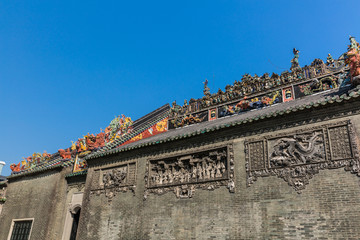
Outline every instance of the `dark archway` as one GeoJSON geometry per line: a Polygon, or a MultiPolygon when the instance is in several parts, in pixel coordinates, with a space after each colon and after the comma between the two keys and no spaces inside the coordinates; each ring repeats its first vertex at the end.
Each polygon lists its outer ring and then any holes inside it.
{"type": "Polygon", "coordinates": [[[70,240],[76,240],[76,236],[79,222],[80,214],[81,209],[78,209],[76,213],[71,215],[73,215],[73,222],[70,236],[70,240]]]}

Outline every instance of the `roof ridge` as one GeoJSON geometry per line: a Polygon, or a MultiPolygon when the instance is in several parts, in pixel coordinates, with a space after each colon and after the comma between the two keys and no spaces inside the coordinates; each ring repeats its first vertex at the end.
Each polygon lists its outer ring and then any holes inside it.
{"type": "MultiPolygon", "coordinates": [[[[314,107],[320,107],[318,106],[323,105],[331,104],[336,102],[339,103],[344,101],[348,101],[353,98],[358,98],[360,95],[360,88],[350,89],[347,88],[348,92],[345,92],[346,97],[341,98],[337,98],[337,101],[333,100],[334,97],[327,96],[322,99],[320,99],[315,103],[312,101],[306,104],[301,104],[297,106],[291,106],[287,108],[282,110],[278,110],[268,113],[261,115],[257,115],[243,119],[231,122],[225,123],[209,128],[204,128],[188,133],[181,133],[177,135],[161,139],[155,139],[155,141],[141,142],[131,146],[126,146],[123,148],[115,148],[105,152],[98,152],[88,158],[89,159],[93,159],[104,156],[139,148],[152,145],[160,144],[166,142],[174,141],[180,139],[207,133],[213,131],[238,125],[249,123],[267,118],[278,117],[276,116],[287,114],[294,112],[300,111],[314,107]]],[[[180,131],[186,128],[179,128],[177,129],[173,129],[172,132],[180,131]]],[[[344,89],[335,89],[331,92],[339,91],[344,89]]],[[[257,111],[263,110],[262,108],[257,111]]],[[[307,97],[311,97],[311,95],[307,97]]],[[[233,115],[233,117],[237,115],[233,115]]],[[[196,125],[192,125],[191,127],[196,125]]]]}

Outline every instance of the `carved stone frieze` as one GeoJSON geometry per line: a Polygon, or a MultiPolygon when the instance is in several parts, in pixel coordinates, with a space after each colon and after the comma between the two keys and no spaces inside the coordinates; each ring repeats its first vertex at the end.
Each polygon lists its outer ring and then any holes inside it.
{"type": "Polygon", "coordinates": [[[125,192],[132,189],[133,193],[135,189],[136,171],[136,163],[134,162],[129,163],[114,167],[94,170],[92,183],[91,186],[91,193],[99,195],[104,193],[110,202],[117,192],[125,192]]]}
{"type": "Polygon", "coordinates": [[[326,169],[344,168],[346,170],[359,175],[360,171],[360,163],[356,141],[356,135],[353,127],[350,121],[342,121],[335,123],[306,129],[302,131],[292,132],[274,136],[268,136],[258,139],[252,139],[245,142],[246,165],[247,177],[247,185],[249,186],[256,181],[258,177],[277,176],[283,179],[298,192],[305,188],[311,178],[321,170],[326,169]]]}
{"type": "Polygon", "coordinates": [[[170,191],[174,192],[177,198],[189,198],[193,197],[197,188],[212,190],[221,186],[227,186],[230,192],[235,192],[234,175],[234,163],[232,145],[230,145],[195,153],[171,157],[163,159],[156,159],[148,161],[145,177],[146,187],[144,198],[146,200],[148,193],[163,194],[170,191]]]}
{"type": "Polygon", "coordinates": [[[83,191],[85,187],[85,183],[84,182],[80,182],[78,183],[73,183],[68,185],[68,189],[67,190],[69,193],[70,189],[75,189],[80,192],[82,192],[83,191]]]}
{"type": "Polygon", "coordinates": [[[297,165],[302,164],[321,162],[325,160],[325,145],[324,136],[322,131],[313,131],[315,132],[300,134],[295,134],[292,136],[283,137],[275,140],[268,140],[269,149],[271,149],[269,156],[269,163],[271,168],[278,167],[284,167],[297,165]]]}

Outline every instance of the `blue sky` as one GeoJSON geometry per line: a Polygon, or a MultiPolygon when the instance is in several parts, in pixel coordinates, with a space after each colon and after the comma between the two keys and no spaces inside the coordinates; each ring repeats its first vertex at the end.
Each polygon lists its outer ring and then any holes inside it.
{"type": "Polygon", "coordinates": [[[360,39],[360,28],[359,17],[360,1],[275,1],[245,1],[66,1],[13,1],[0,1],[0,123],[2,130],[0,141],[0,160],[7,162],[2,175],[10,175],[9,165],[36,152],[53,152],[70,146],[70,140],[75,140],[89,132],[96,133],[105,128],[115,115],[124,114],[134,120],[163,105],[176,99],[180,104],[185,99],[202,97],[203,81],[207,78],[212,92],[231,84],[245,73],[261,75],[266,72],[280,73],[289,68],[293,46],[300,50],[300,65],[310,64],[315,57],[325,59],[329,52],[335,57],[345,52],[350,34],[360,39]]]}

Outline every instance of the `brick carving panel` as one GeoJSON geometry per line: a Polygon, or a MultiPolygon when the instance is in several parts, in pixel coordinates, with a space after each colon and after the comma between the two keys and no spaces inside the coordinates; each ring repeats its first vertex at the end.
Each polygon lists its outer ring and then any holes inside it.
{"type": "Polygon", "coordinates": [[[352,173],[360,174],[360,164],[356,141],[356,135],[350,121],[344,121],[333,124],[329,124],[296,132],[291,132],[275,136],[268,136],[258,139],[251,139],[245,142],[246,165],[247,177],[247,185],[249,186],[256,181],[258,177],[277,176],[283,179],[298,192],[305,188],[311,178],[321,170],[326,169],[344,168],[352,173]]]}
{"type": "Polygon", "coordinates": [[[352,152],[351,148],[349,131],[348,126],[341,126],[337,127],[329,128],[330,144],[331,153],[333,161],[334,160],[352,158],[352,152]]]}
{"type": "Polygon", "coordinates": [[[93,176],[93,180],[91,188],[91,192],[99,195],[104,193],[110,202],[117,192],[125,192],[129,190],[134,191],[135,187],[136,175],[136,162],[131,162],[133,163],[129,163],[114,167],[94,170],[93,176]]]}
{"type": "Polygon", "coordinates": [[[270,151],[269,158],[271,168],[282,167],[294,166],[303,164],[316,163],[322,162],[326,160],[325,147],[324,133],[320,130],[302,134],[295,134],[291,136],[282,137],[277,139],[272,139],[267,141],[269,146],[270,151]]]}
{"type": "Polygon", "coordinates": [[[146,186],[144,197],[145,200],[149,193],[163,194],[172,190],[178,198],[190,198],[194,195],[196,187],[209,190],[213,190],[218,187],[225,185],[229,188],[230,192],[234,192],[234,176],[233,172],[234,168],[234,164],[232,146],[223,147],[191,154],[171,157],[163,159],[156,159],[148,161],[146,174],[145,178],[146,186]]]}

